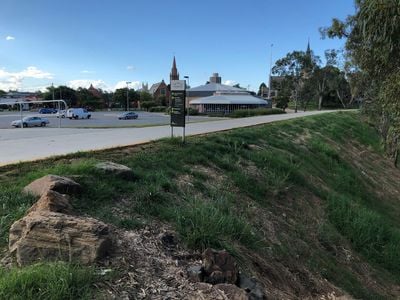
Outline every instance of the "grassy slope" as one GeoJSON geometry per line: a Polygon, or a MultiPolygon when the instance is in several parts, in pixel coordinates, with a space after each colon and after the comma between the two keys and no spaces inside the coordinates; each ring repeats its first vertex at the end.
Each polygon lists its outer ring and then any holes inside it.
{"type": "Polygon", "coordinates": [[[184,147],[176,140],[166,140],[139,147],[76,155],[69,157],[0,168],[0,247],[6,247],[8,228],[13,221],[22,216],[34,200],[19,193],[22,187],[34,179],[46,174],[72,175],[88,189],[73,205],[80,211],[127,229],[132,229],[155,218],[173,224],[188,246],[195,249],[203,249],[207,247],[226,248],[238,258],[244,270],[260,278],[272,298],[285,297],[289,298],[318,296],[339,287],[356,297],[366,299],[395,298],[400,275],[400,220],[398,180],[400,174],[382,156],[378,137],[373,129],[362,123],[356,113],[336,113],[271,124],[189,139],[184,147]],[[98,160],[112,160],[132,167],[138,175],[138,180],[129,182],[97,174],[93,167],[98,160]]]}

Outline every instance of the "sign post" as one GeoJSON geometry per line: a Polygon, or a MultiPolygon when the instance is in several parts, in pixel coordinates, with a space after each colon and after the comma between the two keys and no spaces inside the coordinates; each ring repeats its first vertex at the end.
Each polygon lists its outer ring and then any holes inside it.
{"type": "Polygon", "coordinates": [[[173,137],[173,127],[183,127],[183,132],[182,141],[185,142],[185,119],[186,103],[185,99],[186,95],[186,91],[185,80],[171,80],[170,87],[171,85],[171,117],[170,121],[171,131],[171,137],[173,137]]]}

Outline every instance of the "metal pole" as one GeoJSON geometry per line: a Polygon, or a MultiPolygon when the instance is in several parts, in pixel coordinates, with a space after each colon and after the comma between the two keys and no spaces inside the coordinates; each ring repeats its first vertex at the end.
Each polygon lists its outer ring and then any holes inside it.
{"type": "MultiPolygon", "coordinates": [[[[187,120],[189,123],[190,110],[190,106],[188,101],[188,106],[187,110],[188,110],[187,116],[187,120]]],[[[190,88],[189,75],[188,77],[187,75],[188,83],[189,88],[190,88]]],[[[189,92],[188,93],[189,95],[189,92]]],[[[186,99],[185,100],[186,102],[186,99]]]]}
{"type": "Polygon", "coordinates": [[[127,111],[129,111],[129,93],[128,95],[129,91],[129,84],[132,82],[126,82],[127,86],[127,111]]]}
{"type": "Polygon", "coordinates": [[[185,143],[185,127],[183,127],[183,131],[182,142],[185,143]]]}
{"type": "Polygon", "coordinates": [[[52,82],[52,100],[55,100],[54,89],[54,85],[52,82]]]}
{"type": "Polygon", "coordinates": [[[20,114],[21,128],[23,128],[23,112],[22,103],[21,102],[19,103],[20,107],[20,114]]]}
{"type": "Polygon", "coordinates": [[[271,97],[271,89],[272,89],[271,85],[271,81],[272,65],[272,50],[273,44],[271,44],[270,57],[270,63],[269,78],[269,83],[268,98],[269,100],[271,97]]]}
{"type": "Polygon", "coordinates": [[[59,124],[59,128],[61,128],[61,111],[60,113],[61,109],[61,101],[59,101],[58,104],[58,112],[59,124]]]}

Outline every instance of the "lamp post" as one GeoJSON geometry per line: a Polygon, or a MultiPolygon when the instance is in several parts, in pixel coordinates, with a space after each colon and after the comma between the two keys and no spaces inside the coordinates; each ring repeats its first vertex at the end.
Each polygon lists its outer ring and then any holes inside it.
{"type": "Polygon", "coordinates": [[[126,98],[127,104],[127,111],[129,111],[129,84],[132,83],[127,81],[126,83],[127,85],[127,100],[126,98]]]}
{"type": "MultiPolygon", "coordinates": [[[[189,118],[190,112],[189,114],[190,106],[188,101],[187,105],[188,103],[187,112],[187,120],[189,123],[189,118]]],[[[190,88],[189,76],[184,76],[185,80],[186,78],[188,82],[188,87],[190,88]]],[[[187,98],[189,94],[189,93],[187,88],[187,98]]],[[[186,99],[185,100],[186,102],[186,99]]]]}
{"type": "Polygon", "coordinates": [[[272,50],[273,44],[271,44],[270,55],[270,63],[269,78],[269,84],[268,95],[268,99],[271,99],[271,81],[272,65],[272,50]]]}

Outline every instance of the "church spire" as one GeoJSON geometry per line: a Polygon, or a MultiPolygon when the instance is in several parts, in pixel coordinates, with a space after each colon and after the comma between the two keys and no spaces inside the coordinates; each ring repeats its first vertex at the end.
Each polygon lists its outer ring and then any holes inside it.
{"type": "Polygon", "coordinates": [[[308,37],[308,41],[306,53],[308,56],[311,56],[310,39],[308,37]]]}
{"type": "Polygon", "coordinates": [[[170,80],[179,80],[179,75],[176,65],[176,60],[174,55],[172,67],[170,75],[170,80]]]}

